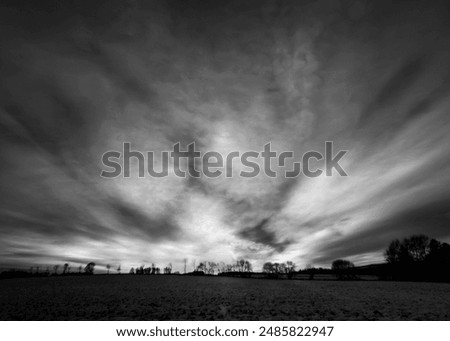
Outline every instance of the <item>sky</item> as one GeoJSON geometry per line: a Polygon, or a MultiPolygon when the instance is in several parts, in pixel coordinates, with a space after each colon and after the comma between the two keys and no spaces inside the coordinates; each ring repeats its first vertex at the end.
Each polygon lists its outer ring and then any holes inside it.
{"type": "MultiPolygon", "coordinates": [[[[230,263],[245,257],[257,271],[265,261],[294,261],[299,269],[307,266],[328,267],[335,258],[349,259],[357,265],[383,262],[383,252],[391,240],[421,233],[443,241],[450,241],[450,41],[449,4],[442,1],[41,1],[2,1],[0,8],[0,268],[40,266],[68,263],[75,268],[94,260],[100,272],[108,263],[127,272],[129,268],[154,263],[161,268],[172,262],[175,271],[183,271],[185,258],[191,271],[195,262],[208,261],[230,263]],[[215,178],[137,177],[137,166],[133,162],[130,177],[103,178],[101,157],[108,150],[122,150],[123,142],[130,142],[134,150],[161,152],[178,142],[184,147],[193,141],[202,152],[260,151],[268,141],[276,151],[294,151],[297,156],[309,150],[323,151],[325,141],[333,141],[336,150],[348,150],[341,163],[349,176],[294,177],[215,178]]],[[[238,171],[244,167],[238,162],[233,167],[238,171]]]]}

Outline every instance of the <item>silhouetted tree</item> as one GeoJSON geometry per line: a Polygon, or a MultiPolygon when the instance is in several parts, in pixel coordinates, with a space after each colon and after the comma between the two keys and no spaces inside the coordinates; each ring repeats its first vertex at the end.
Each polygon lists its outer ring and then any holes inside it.
{"type": "Polygon", "coordinates": [[[223,261],[222,261],[218,263],[218,268],[219,272],[227,272],[226,265],[223,261]]]}
{"type": "Polygon", "coordinates": [[[292,279],[294,275],[295,271],[295,269],[296,265],[291,261],[287,261],[285,266],[285,270],[289,279],[292,279]]]}
{"type": "Polygon", "coordinates": [[[129,274],[133,274],[134,276],[135,272],[135,271],[133,267],[132,267],[129,272],[129,274]]]}
{"type": "Polygon", "coordinates": [[[272,273],[276,272],[274,270],[274,265],[270,262],[266,262],[265,264],[264,262],[263,268],[263,272],[268,273],[272,273]]]}
{"type": "Polygon", "coordinates": [[[309,273],[309,280],[314,280],[314,278],[316,270],[311,264],[307,264],[305,270],[308,275],[309,273]]]}
{"type": "Polygon", "coordinates": [[[296,265],[291,261],[287,261],[286,264],[286,268],[288,272],[294,272],[296,267],[296,265]]]}
{"type": "Polygon", "coordinates": [[[206,271],[206,266],[204,262],[200,262],[196,270],[197,271],[207,272],[206,271]]]}
{"type": "Polygon", "coordinates": [[[279,273],[280,265],[280,263],[276,262],[273,263],[274,272],[277,274],[279,273]]]}
{"type": "Polygon", "coordinates": [[[402,247],[400,242],[398,239],[394,239],[389,245],[385,252],[385,258],[388,263],[396,263],[400,262],[401,255],[400,257],[402,247]]]}
{"type": "Polygon", "coordinates": [[[68,273],[69,264],[67,263],[65,263],[63,267],[63,275],[64,275],[68,273]]]}
{"type": "Polygon", "coordinates": [[[245,261],[244,259],[240,259],[237,264],[239,268],[239,271],[243,272],[244,271],[245,261]]]}
{"type": "Polygon", "coordinates": [[[138,275],[143,275],[144,273],[144,265],[141,266],[136,268],[135,270],[135,274],[138,275]]]}
{"type": "Polygon", "coordinates": [[[429,245],[429,252],[424,262],[426,279],[441,281],[450,281],[450,245],[446,243],[442,243],[434,239],[431,239],[429,245]]]}
{"type": "Polygon", "coordinates": [[[401,243],[398,239],[393,240],[389,245],[385,253],[385,258],[387,262],[393,264],[403,262],[401,263],[412,262],[421,262],[425,260],[430,250],[430,242],[428,237],[424,235],[414,235],[409,238],[405,238],[401,243]]]}
{"type": "Polygon", "coordinates": [[[107,275],[109,275],[110,267],[111,267],[110,264],[107,264],[106,267],[107,271],[107,275]]]}
{"type": "Polygon", "coordinates": [[[121,265],[119,264],[116,270],[117,270],[117,272],[120,276],[121,272],[121,265]]]}
{"type": "Polygon", "coordinates": [[[171,274],[171,268],[168,266],[164,268],[164,272],[162,273],[167,274],[171,274]]]}
{"type": "Polygon", "coordinates": [[[58,271],[59,265],[54,265],[53,269],[54,267],[54,274],[56,275],[58,271]]]}
{"type": "Polygon", "coordinates": [[[450,261],[450,245],[446,243],[442,243],[434,239],[432,239],[429,244],[429,253],[427,256],[427,260],[434,263],[444,263],[448,264],[450,261]]]}
{"type": "Polygon", "coordinates": [[[341,280],[344,279],[354,279],[355,275],[352,270],[354,269],[354,264],[347,260],[339,259],[332,262],[332,270],[335,274],[337,278],[341,280]]]}
{"type": "Polygon", "coordinates": [[[428,279],[433,279],[442,270],[437,270],[440,266],[434,261],[429,260],[433,257],[436,261],[438,259],[433,256],[430,257],[431,254],[436,254],[436,250],[440,249],[440,242],[434,239],[430,240],[426,235],[413,235],[408,238],[404,238],[402,242],[397,239],[391,242],[385,252],[385,258],[389,266],[388,270],[393,279],[399,279],[415,280],[428,279]]]}
{"type": "Polygon", "coordinates": [[[429,238],[424,235],[414,235],[404,240],[404,246],[410,259],[414,262],[420,262],[424,261],[426,257],[429,252],[429,238]]]}
{"type": "Polygon", "coordinates": [[[84,269],[85,274],[92,275],[93,275],[95,267],[96,264],[93,262],[91,262],[87,264],[84,269]]]}
{"type": "Polygon", "coordinates": [[[274,262],[275,263],[270,262],[266,262],[263,266],[263,272],[267,273],[268,277],[271,278],[276,279],[279,277],[280,263],[274,262]]]}
{"type": "Polygon", "coordinates": [[[207,268],[207,270],[206,268],[208,274],[214,274],[216,270],[216,269],[218,266],[219,265],[212,261],[208,261],[210,262],[206,262],[207,268]]]}

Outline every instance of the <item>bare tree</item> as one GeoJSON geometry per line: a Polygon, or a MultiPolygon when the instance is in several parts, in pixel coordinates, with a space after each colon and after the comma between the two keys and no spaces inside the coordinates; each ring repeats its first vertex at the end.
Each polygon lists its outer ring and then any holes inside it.
{"type": "Polygon", "coordinates": [[[286,272],[289,279],[292,279],[294,275],[296,265],[291,261],[287,261],[285,267],[285,272],[286,272]]]}
{"type": "Polygon", "coordinates": [[[241,259],[238,261],[239,271],[243,272],[244,271],[245,261],[244,259],[241,259]]]}
{"type": "Polygon", "coordinates": [[[136,267],[135,272],[136,275],[143,275],[144,273],[144,265],[139,266],[141,267],[136,267]]]}
{"type": "Polygon", "coordinates": [[[65,263],[63,267],[63,275],[64,275],[68,273],[69,264],[67,263],[65,263]]]}
{"type": "Polygon", "coordinates": [[[120,276],[121,272],[121,265],[119,264],[116,270],[117,270],[117,272],[120,276]]]}
{"type": "Polygon", "coordinates": [[[429,252],[429,238],[424,235],[414,235],[404,240],[404,244],[410,258],[415,262],[420,262],[424,261],[426,257],[429,252]]]}
{"type": "Polygon", "coordinates": [[[218,270],[219,264],[214,262],[210,262],[210,272],[211,274],[215,274],[216,273],[216,269],[218,273],[219,272],[218,270]]]}
{"type": "Polygon", "coordinates": [[[273,265],[274,271],[275,273],[279,273],[279,268],[280,264],[278,262],[274,262],[273,265]]]}
{"type": "Polygon", "coordinates": [[[354,268],[354,264],[347,260],[339,259],[332,262],[332,269],[335,273],[336,277],[339,279],[354,279],[355,277],[354,273],[352,271],[354,268]]]}
{"type": "Polygon", "coordinates": [[[400,260],[401,248],[401,244],[399,240],[395,238],[389,245],[386,251],[385,252],[385,258],[388,263],[398,263],[400,260]]]}
{"type": "Polygon", "coordinates": [[[276,272],[274,270],[274,265],[270,262],[266,262],[265,264],[264,262],[263,268],[263,272],[268,273],[272,273],[276,272]]]}
{"type": "Polygon", "coordinates": [[[219,272],[225,272],[227,271],[225,263],[221,261],[221,262],[218,263],[218,266],[219,272]]]}
{"type": "Polygon", "coordinates": [[[200,263],[197,268],[197,271],[201,271],[206,272],[206,266],[204,262],[200,262],[200,263]]]}
{"type": "Polygon", "coordinates": [[[93,275],[95,267],[96,264],[93,262],[91,262],[87,264],[84,269],[84,272],[89,275],[93,275]]]}
{"type": "Polygon", "coordinates": [[[306,271],[309,275],[309,280],[314,280],[315,272],[316,271],[314,267],[310,264],[307,264],[305,268],[306,271]]]}
{"type": "Polygon", "coordinates": [[[245,260],[244,269],[244,271],[248,272],[252,272],[252,264],[247,260],[245,260]]]}
{"type": "Polygon", "coordinates": [[[288,272],[294,272],[295,270],[296,265],[291,261],[287,261],[286,263],[286,267],[288,272]]]}
{"type": "Polygon", "coordinates": [[[413,262],[423,262],[426,258],[430,250],[430,242],[428,237],[424,235],[414,235],[409,238],[405,238],[401,243],[398,239],[393,240],[389,245],[385,252],[385,258],[388,263],[394,264],[402,262],[402,263],[413,262]]]}

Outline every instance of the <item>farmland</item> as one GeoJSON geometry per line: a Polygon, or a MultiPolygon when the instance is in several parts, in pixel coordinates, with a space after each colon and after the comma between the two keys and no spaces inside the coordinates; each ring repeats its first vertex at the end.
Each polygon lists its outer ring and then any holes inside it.
{"type": "Polygon", "coordinates": [[[425,283],[368,281],[270,280],[217,277],[164,276],[96,275],[38,278],[8,279],[0,281],[0,320],[7,320],[450,320],[450,283],[425,283]]]}

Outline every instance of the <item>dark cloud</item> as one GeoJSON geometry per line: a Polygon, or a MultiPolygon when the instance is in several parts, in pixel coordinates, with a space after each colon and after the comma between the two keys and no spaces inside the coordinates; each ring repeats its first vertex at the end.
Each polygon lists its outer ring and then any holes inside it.
{"type": "Polygon", "coordinates": [[[402,239],[414,234],[425,234],[432,238],[440,240],[448,240],[450,237],[450,199],[447,199],[431,202],[419,207],[412,207],[405,210],[385,219],[371,224],[360,231],[357,231],[349,236],[341,236],[335,235],[335,239],[331,240],[324,240],[322,245],[317,250],[319,254],[324,256],[313,259],[313,262],[329,264],[335,259],[351,257],[356,257],[360,254],[375,252],[386,249],[392,239],[402,239]]]}
{"type": "Polygon", "coordinates": [[[162,239],[176,238],[178,234],[179,230],[175,223],[169,218],[170,211],[168,206],[166,216],[162,218],[153,218],[148,215],[147,214],[131,204],[128,204],[120,199],[109,199],[109,206],[112,208],[113,212],[122,223],[124,227],[123,234],[134,233],[141,234],[147,237],[152,241],[158,241],[162,239]]]}
{"type": "Polygon", "coordinates": [[[288,240],[280,241],[277,239],[275,232],[271,231],[268,227],[270,223],[270,218],[265,218],[257,224],[253,226],[247,227],[239,231],[239,236],[246,239],[250,240],[250,241],[268,246],[272,248],[278,252],[282,253],[290,243],[288,240]]]}

